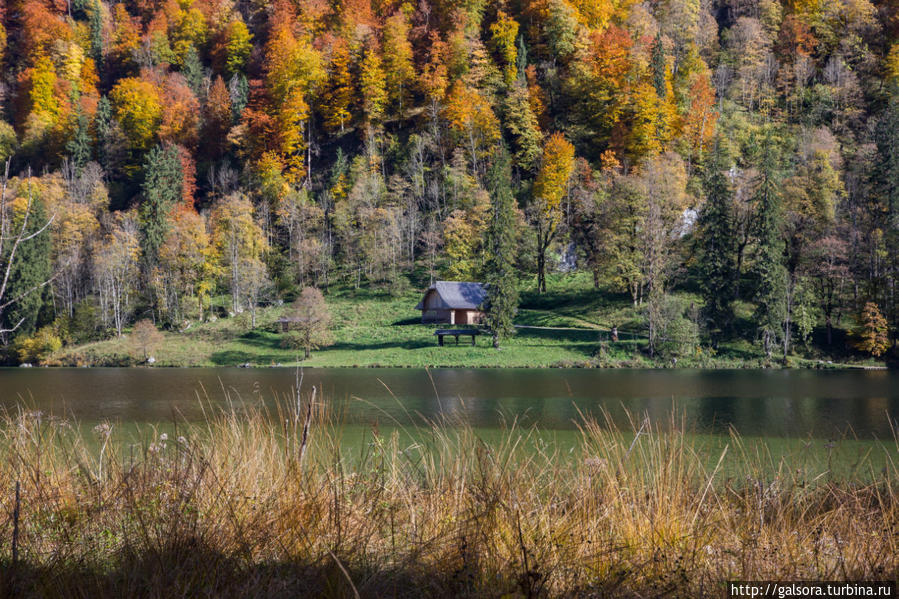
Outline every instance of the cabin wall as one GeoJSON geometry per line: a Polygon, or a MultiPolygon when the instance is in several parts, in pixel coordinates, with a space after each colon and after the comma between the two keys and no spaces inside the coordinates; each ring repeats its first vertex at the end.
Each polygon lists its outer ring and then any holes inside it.
{"type": "Polygon", "coordinates": [[[444,309],[430,309],[432,310],[426,309],[422,310],[422,324],[452,323],[453,311],[444,309]]]}
{"type": "Polygon", "coordinates": [[[427,311],[441,311],[448,312],[440,296],[436,291],[433,290],[428,292],[423,302],[424,310],[427,311]]]}
{"type": "Polygon", "coordinates": [[[482,311],[476,310],[454,310],[454,324],[476,325],[481,323],[484,315],[482,311]]]}

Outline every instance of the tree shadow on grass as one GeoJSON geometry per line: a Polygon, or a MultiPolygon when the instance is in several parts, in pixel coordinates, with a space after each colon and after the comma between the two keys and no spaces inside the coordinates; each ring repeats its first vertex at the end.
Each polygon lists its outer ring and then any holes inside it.
{"type": "Polygon", "coordinates": [[[236,350],[226,350],[213,353],[210,357],[210,361],[217,366],[235,366],[248,363],[265,365],[275,363],[279,363],[291,359],[289,355],[285,353],[277,354],[259,354],[236,350]]]}
{"type": "Polygon", "coordinates": [[[523,328],[517,328],[514,336],[520,340],[534,339],[557,341],[560,343],[591,343],[598,344],[600,340],[600,335],[601,331],[592,329],[574,330],[554,330],[523,328]]]}
{"type": "Polygon", "coordinates": [[[432,339],[419,339],[397,340],[374,342],[350,342],[344,341],[336,343],[328,347],[329,350],[344,350],[353,351],[376,350],[402,349],[411,350],[437,346],[436,338],[432,339]]]}

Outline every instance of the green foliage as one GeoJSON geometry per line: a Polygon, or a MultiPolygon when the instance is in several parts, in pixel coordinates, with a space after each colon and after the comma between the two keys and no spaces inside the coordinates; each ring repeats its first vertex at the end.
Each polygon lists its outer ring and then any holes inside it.
{"type": "MultiPolygon", "coordinates": [[[[5,297],[1,298],[3,302],[13,301],[12,305],[0,312],[0,328],[7,329],[16,328],[16,335],[30,336],[36,329],[40,312],[45,300],[45,286],[51,278],[51,241],[48,233],[37,234],[47,226],[48,216],[43,201],[35,195],[34,184],[30,179],[21,192],[25,197],[12,208],[12,232],[24,231],[22,243],[18,244],[13,261],[5,297]],[[27,223],[23,222],[27,216],[27,223]]],[[[12,243],[4,243],[5,254],[0,256],[0,274],[5,271],[12,247],[12,243]]]]}
{"type": "Polygon", "coordinates": [[[3,121],[0,121],[0,165],[5,165],[6,161],[15,153],[18,145],[17,139],[15,131],[11,125],[3,121]]]}
{"type": "Polygon", "coordinates": [[[491,214],[486,236],[485,250],[488,257],[484,268],[485,272],[484,281],[488,290],[485,323],[492,332],[495,347],[499,347],[500,342],[508,336],[514,333],[513,318],[518,304],[517,278],[514,265],[516,237],[515,202],[509,183],[511,178],[510,158],[505,147],[501,145],[493,158],[493,162],[488,173],[488,185],[491,196],[491,214]]]}
{"type": "Polygon", "coordinates": [[[93,59],[98,68],[102,65],[104,52],[103,45],[103,18],[100,0],[93,0],[89,13],[90,41],[90,51],[93,59]]]}
{"type": "Polygon", "coordinates": [[[90,160],[92,152],[92,143],[89,135],[88,124],[88,118],[82,111],[78,111],[75,118],[74,128],[74,132],[72,137],[66,145],[66,149],[73,163],[77,168],[81,168],[90,160]]]}
{"type": "Polygon", "coordinates": [[[195,46],[190,44],[184,56],[182,71],[193,94],[198,97],[203,97],[204,83],[206,75],[205,70],[200,60],[199,54],[195,46]]]}
{"type": "Polygon", "coordinates": [[[698,272],[704,303],[703,313],[709,329],[716,340],[729,331],[733,318],[734,283],[737,277],[734,242],[736,237],[732,221],[732,211],[733,194],[727,173],[729,165],[720,142],[716,147],[706,168],[704,183],[706,198],[699,215],[697,232],[700,245],[698,253],[698,272]]]}
{"type": "Polygon", "coordinates": [[[231,97],[232,112],[235,120],[238,120],[247,104],[249,96],[249,85],[245,76],[241,73],[236,73],[229,81],[229,90],[231,97]]]}
{"type": "Polygon", "coordinates": [[[169,215],[171,210],[181,197],[182,189],[182,171],[177,148],[172,145],[158,145],[149,152],[143,166],[144,180],[142,187],[142,198],[139,210],[141,233],[141,246],[145,263],[150,266],[157,264],[159,249],[169,229],[169,215]]]}
{"type": "Polygon", "coordinates": [[[758,240],[753,273],[757,279],[757,288],[755,293],[756,309],[753,319],[756,323],[766,351],[770,356],[772,344],[779,338],[788,346],[790,330],[783,327],[786,316],[786,298],[789,282],[784,260],[785,249],[780,229],[781,207],[778,185],[782,170],[780,141],[772,127],[768,127],[756,141],[752,151],[757,163],[758,177],[756,184],[756,236],[758,240]]]}
{"type": "Polygon", "coordinates": [[[667,94],[667,65],[662,44],[661,31],[659,30],[653,43],[651,57],[650,66],[652,73],[652,77],[653,85],[659,98],[666,98],[667,94]]]}
{"type": "Polygon", "coordinates": [[[688,314],[684,301],[666,294],[661,302],[658,327],[658,341],[656,345],[656,350],[662,358],[672,358],[689,355],[699,347],[699,327],[695,320],[695,315],[688,314]]]}

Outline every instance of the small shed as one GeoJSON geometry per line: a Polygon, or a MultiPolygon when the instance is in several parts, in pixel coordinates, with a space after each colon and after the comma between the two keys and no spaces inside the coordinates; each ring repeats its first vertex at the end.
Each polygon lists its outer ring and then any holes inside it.
{"type": "Polygon", "coordinates": [[[487,299],[487,291],[481,283],[471,282],[438,281],[427,289],[421,301],[416,308],[422,312],[422,324],[437,323],[479,325],[484,317],[483,307],[487,299]]]}

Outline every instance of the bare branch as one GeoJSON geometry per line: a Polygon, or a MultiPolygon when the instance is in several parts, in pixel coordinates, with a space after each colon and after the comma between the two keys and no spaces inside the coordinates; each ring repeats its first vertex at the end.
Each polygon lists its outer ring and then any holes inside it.
{"type": "Polygon", "coordinates": [[[0,328],[0,335],[11,333],[16,331],[23,323],[25,319],[23,316],[16,324],[16,325],[11,328],[7,329],[0,328]]]}
{"type": "MultiPolygon", "coordinates": [[[[48,285],[57,278],[58,273],[9,299],[6,298],[17,252],[21,245],[45,233],[55,220],[55,213],[35,231],[28,232],[29,221],[32,215],[33,201],[30,166],[27,172],[28,184],[28,195],[21,223],[16,233],[8,232],[12,218],[7,203],[7,193],[9,178],[9,160],[5,165],[3,177],[0,186],[0,258],[3,262],[2,280],[0,280],[0,316],[8,308],[14,304],[20,302],[26,297],[48,285]],[[6,244],[11,241],[11,247],[6,252],[6,244]]],[[[24,321],[24,316],[13,328],[0,329],[0,336],[16,331],[24,321]]]]}

